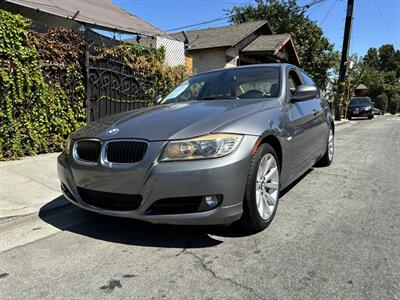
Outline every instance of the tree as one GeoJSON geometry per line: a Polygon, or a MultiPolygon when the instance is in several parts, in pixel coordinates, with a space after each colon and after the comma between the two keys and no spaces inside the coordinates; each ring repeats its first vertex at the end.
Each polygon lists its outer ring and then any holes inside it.
{"type": "Polygon", "coordinates": [[[395,72],[397,77],[400,77],[400,51],[395,51],[394,46],[390,44],[387,44],[382,46],[378,49],[379,57],[380,69],[383,71],[391,71],[395,72]]]}
{"type": "Polygon", "coordinates": [[[385,82],[384,73],[374,68],[368,67],[370,66],[366,66],[365,65],[363,75],[362,73],[360,82],[363,83],[367,86],[368,90],[368,95],[374,102],[376,98],[380,94],[384,93],[385,82]]]}
{"type": "Polygon", "coordinates": [[[348,77],[354,84],[363,83],[368,87],[368,96],[376,103],[379,108],[385,111],[396,112],[398,109],[398,103],[400,96],[400,51],[395,49],[393,45],[387,44],[378,48],[370,48],[367,53],[361,61],[356,59],[357,63],[357,67],[349,71],[348,77]]]}
{"type": "Polygon", "coordinates": [[[378,52],[376,48],[369,48],[367,53],[364,58],[364,63],[370,67],[377,69],[380,69],[380,64],[378,54],[378,52]]]}
{"type": "Polygon", "coordinates": [[[259,20],[267,20],[275,33],[279,34],[284,33],[290,33],[294,40],[301,62],[303,68],[307,72],[315,79],[319,86],[325,88],[329,81],[330,72],[337,62],[339,58],[338,52],[334,50],[334,45],[325,37],[321,28],[305,14],[305,10],[297,4],[295,0],[271,0],[267,1],[261,0],[256,0],[256,5],[251,5],[235,6],[227,12],[230,17],[230,21],[234,23],[241,23],[259,20]]]}

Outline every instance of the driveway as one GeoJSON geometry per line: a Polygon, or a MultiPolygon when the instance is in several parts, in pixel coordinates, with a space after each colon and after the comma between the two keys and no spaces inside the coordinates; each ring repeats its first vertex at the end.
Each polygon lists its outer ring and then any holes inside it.
{"type": "Polygon", "coordinates": [[[199,227],[152,225],[135,221],[99,216],[68,206],[48,211],[44,207],[38,218],[24,219],[2,227],[0,233],[3,251],[0,255],[0,293],[3,299],[29,299],[33,298],[60,299],[109,299],[113,298],[148,299],[328,299],[336,298],[375,299],[400,299],[400,118],[396,116],[384,116],[370,120],[358,120],[341,126],[337,133],[335,161],[330,168],[313,168],[283,194],[274,223],[262,232],[251,236],[235,227],[199,227]]]}

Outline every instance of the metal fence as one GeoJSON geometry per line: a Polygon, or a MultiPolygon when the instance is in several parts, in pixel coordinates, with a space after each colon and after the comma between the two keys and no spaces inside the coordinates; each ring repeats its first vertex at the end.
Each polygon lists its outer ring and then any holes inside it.
{"type": "Polygon", "coordinates": [[[134,75],[129,67],[123,63],[112,58],[100,58],[102,59],[90,60],[89,67],[89,76],[87,84],[87,101],[89,118],[89,122],[94,121],[107,116],[131,110],[147,107],[150,102],[145,96],[144,89],[134,75]]]}

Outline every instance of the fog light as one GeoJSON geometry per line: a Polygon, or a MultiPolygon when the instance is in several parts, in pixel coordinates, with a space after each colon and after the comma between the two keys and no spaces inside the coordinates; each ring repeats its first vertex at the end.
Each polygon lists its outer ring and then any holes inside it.
{"type": "Polygon", "coordinates": [[[200,211],[205,211],[210,210],[215,208],[220,204],[222,199],[222,195],[206,195],[208,196],[204,196],[198,209],[200,211]]]}
{"type": "Polygon", "coordinates": [[[217,196],[213,195],[211,196],[205,196],[204,199],[208,206],[213,207],[217,206],[219,201],[218,200],[217,196]]]}

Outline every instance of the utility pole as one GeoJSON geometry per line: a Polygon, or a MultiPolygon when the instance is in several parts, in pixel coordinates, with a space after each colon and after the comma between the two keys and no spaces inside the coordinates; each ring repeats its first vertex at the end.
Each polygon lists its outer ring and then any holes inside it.
{"type": "Polygon", "coordinates": [[[350,41],[352,22],[353,10],[354,4],[354,0],[348,0],[347,7],[347,11],[345,24],[344,35],[340,65],[339,74],[338,96],[336,97],[335,110],[335,120],[341,121],[342,110],[344,98],[345,86],[346,85],[345,80],[347,68],[349,47],[350,41]]]}

